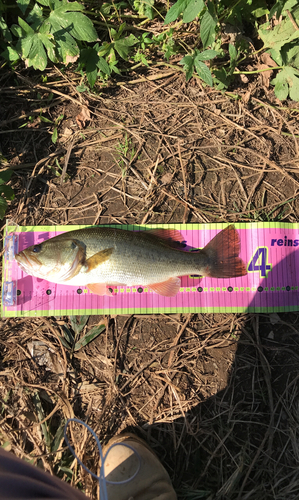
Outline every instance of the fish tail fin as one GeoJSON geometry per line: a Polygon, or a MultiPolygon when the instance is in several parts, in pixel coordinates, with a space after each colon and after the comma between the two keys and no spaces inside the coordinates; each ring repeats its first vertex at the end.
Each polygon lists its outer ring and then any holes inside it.
{"type": "Polygon", "coordinates": [[[207,244],[203,250],[206,254],[208,258],[208,264],[205,275],[210,277],[221,278],[230,278],[243,276],[247,274],[246,265],[239,256],[240,250],[240,241],[238,233],[232,224],[219,233],[207,244]]]}

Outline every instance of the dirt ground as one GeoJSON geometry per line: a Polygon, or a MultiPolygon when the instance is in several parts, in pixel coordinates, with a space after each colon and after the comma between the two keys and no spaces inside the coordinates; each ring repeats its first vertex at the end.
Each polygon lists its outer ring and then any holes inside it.
{"type": "MultiPolygon", "coordinates": [[[[80,336],[93,326],[104,322],[106,329],[95,340],[75,353],[63,348],[60,339],[66,325],[71,328],[70,318],[2,319],[0,334],[0,442],[5,448],[74,484],[92,498],[98,498],[97,484],[79,467],[65,447],[62,431],[66,418],[75,416],[87,422],[105,444],[113,434],[126,430],[137,433],[152,446],[168,471],[180,499],[276,500],[297,499],[299,495],[299,314],[209,314],[90,317],[80,336]],[[27,345],[34,339],[51,346],[53,362],[49,370],[32,359],[27,345]]],[[[9,205],[7,217],[22,225],[199,222],[275,221],[297,222],[299,218],[299,145],[298,103],[279,103],[271,91],[262,88],[258,82],[238,86],[232,94],[201,87],[199,80],[193,79],[186,84],[183,74],[167,72],[163,78],[142,79],[81,94],[76,89],[73,75],[52,70],[47,72],[47,83],[41,85],[26,73],[7,74],[1,77],[0,131],[1,152],[14,172],[11,184],[17,197],[9,205]],[[59,140],[54,144],[51,139],[56,126],[59,140]]],[[[73,427],[77,455],[94,471],[98,473],[99,459],[93,439],[81,427],[73,427]]]]}

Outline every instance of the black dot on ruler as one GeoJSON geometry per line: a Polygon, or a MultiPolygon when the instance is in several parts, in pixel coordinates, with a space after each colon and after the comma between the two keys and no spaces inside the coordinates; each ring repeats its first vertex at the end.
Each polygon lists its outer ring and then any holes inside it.
{"type": "Polygon", "coordinates": [[[18,296],[21,295],[21,290],[17,290],[17,294],[18,296]]]}
{"type": "Polygon", "coordinates": [[[52,292],[49,288],[46,292],[47,295],[51,295],[52,292]]]}
{"type": "Polygon", "coordinates": [[[143,291],[143,289],[144,288],[140,287],[137,289],[138,293],[142,293],[143,291]]]}
{"type": "Polygon", "coordinates": [[[82,289],[78,288],[80,289],[77,289],[77,294],[82,294],[82,289]]]}
{"type": "Polygon", "coordinates": [[[286,291],[290,291],[291,289],[291,287],[290,286],[286,286],[286,291]]]}
{"type": "Polygon", "coordinates": [[[234,291],[233,290],[233,289],[230,285],[227,290],[230,292],[234,291]]]}
{"type": "Polygon", "coordinates": [[[258,292],[262,292],[263,290],[263,288],[264,287],[260,286],[257,288],[258,292]]]}
{"type": "Polygon", "coordinates": [[[198,292],[202,292],[203,290],[203,288],[202,287],[198,287],[197,290],[198,292]]]}
{"type": "Polygon", "coordinates": [[[110,286],[109,288],[109,292],[112,293],[113,293],[113,290],[110,286]]]}

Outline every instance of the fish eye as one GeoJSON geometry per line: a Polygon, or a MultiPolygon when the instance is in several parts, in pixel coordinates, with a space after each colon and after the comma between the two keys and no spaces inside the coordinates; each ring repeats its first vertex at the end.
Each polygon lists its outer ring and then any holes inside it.
{"type": "Polygon", "coordinates": [[[39,253],[41,251],[42,247],[42,246],[40,243],[39,245],[35,245],[33,248],[33,252],[35,253],[39,253]]]}

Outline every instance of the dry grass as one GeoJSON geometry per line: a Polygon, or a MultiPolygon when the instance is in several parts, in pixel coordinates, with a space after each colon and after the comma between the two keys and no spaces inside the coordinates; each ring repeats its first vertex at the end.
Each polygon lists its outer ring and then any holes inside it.
{"type": "MultiPolygon", "coordinates": [[[[76,415],[90,424],[104,443],[114,434],[128,429],[144,437],[155,450],[168,470],[180,499],[276,500],[297,499],[299,490],[298,397],[298,313],[285,315],[174,315],[91,318],[78,336],[83,336],[92,325],[104,322],[107,329],[97,339],[77,352],[65,349],[61,342],[65,325],[71,326],[69,318],[1,320],[0,344],[1,443],[14,452],[84,489],[91,498],[98,498],[97,486],[77,465],[64,445],[61,432],[66,418],[76,415]],[[31,341],[43,342],[51,351],[49,370],[29,355],[31,341]]],[[[99,223],[207,222],[269,220],[296,222],[298,218],[298,135],[298,108],[280,106],[272,96],[255,87],[248,104],[212,90],[203,90],[195,80],[185,84],[183,75],[165,74],[163,79],[108,88],[101,94],[78,95],[68,78],[51,71],[46,85],[41,86],[27,80],[19,88],[11,87],[8,74],[0,83],[4,102],[1,122],[2,152],[15,172],[12,182],[17,197],[10,206],[8,216],[21,225],[99,223]],[[56,146],[50,142],[51,127],[38,119],[41,103],[36,97],[40,92],[44,114],[53,120],[63,113],[56,146]],[[83,105],[91,112],[91,122],[81,131],[75,121],[83,105]],[[46,101],[51,91],[55,101],[46,101]],[[26,128],[17,128],[27,121],[26,128]]],[[[73,431],[76,452],[93,471],[99,471],[94,441],[78,426],[73,431]]]]}

